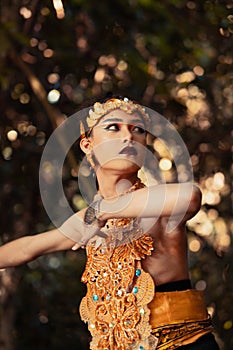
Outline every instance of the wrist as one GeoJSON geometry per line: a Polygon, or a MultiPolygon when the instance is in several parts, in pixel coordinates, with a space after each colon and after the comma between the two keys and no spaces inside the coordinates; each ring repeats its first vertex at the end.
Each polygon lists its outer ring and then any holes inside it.
{"type": "Polygon", "coordinates": [[[91,205],[87,207],[84,216],[84,223],[88,225],[96,225],[100,226],[100,221],[102,221],[102,218],[100,214],[100,206],[102,199],[96,201],[92,203],[91,204],[91,205]]]}
{"type": "Polygon", "coordinates": [[[88,207],[87,208],[85,212],[84,219],[84,223],[88,225],[91,225],[99,222],[98,221],[96,214],[96,209],[94,207],[90,206],[88,207]]]}

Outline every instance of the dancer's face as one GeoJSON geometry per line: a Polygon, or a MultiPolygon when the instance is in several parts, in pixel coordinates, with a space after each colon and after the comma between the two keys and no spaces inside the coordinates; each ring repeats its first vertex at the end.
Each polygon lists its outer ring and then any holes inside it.
{"type": "Polygon", "coordinates": [[[98,165],[105,169],[109,169],[117,171],[125,171],[130,173],[138,171],[143,164],[146,150],[146,135],[145,126],[143,120],[137,112],[130,114],[128,114],[121,110],[117,109],[110,112],[100,119],[97,125],[93,129],[89,138],[81,140],[81,147],[85,153],[87,153],[92,151],[98,163],[98,165]]]}

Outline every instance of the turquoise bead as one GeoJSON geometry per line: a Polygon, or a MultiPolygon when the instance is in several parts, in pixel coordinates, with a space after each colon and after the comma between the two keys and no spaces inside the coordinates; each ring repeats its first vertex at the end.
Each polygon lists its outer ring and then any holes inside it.
{"type": "Polygon", "coordinates": [[[139,346],[139,350],[144,350],[144,347],[143,346],[139,346]]]}
{"type": "Polygon", "coordinates": [[[133,294],[136,294],[138,291],[138,287],[135,286],[133,289],[133,294]]]}
{"type": "Polygon", "coordinates": [[[136,269],[135,275],[138,277],[141,275],[141,270],[140,269],[136,269]]]}
{"type": "Polygon", "coordinates": [[[97,295],[93,295],[93,300],[96,301],[98,300],[98,296],[97,295]]]}

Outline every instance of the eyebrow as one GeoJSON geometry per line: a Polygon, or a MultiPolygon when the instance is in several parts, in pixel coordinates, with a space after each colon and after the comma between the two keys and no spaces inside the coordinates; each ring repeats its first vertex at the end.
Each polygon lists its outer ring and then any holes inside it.
{"type": "Polygon", "coordinates": [[[107,119],[101,122],[104,124],[117,122],[126,124],[131,125],[137,124],[140,123],[144,125],[145,125],[143,121],[144,120],[138,119],[134,119],[129,122],[131,123],[127,123],[125,122],[120,118],[111,118],[107,119]]]}

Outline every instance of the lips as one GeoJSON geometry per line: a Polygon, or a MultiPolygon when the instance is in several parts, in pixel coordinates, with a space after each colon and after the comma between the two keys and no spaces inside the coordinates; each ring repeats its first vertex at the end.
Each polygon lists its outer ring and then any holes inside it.
{"type": "Polygon", "coordinates": [[[135,148],[133,147],[128,146],[124,148],[120,151],[121,152],[118,154],[123,154],[135,156],[137,155],[137,152],[135,148]]]}

